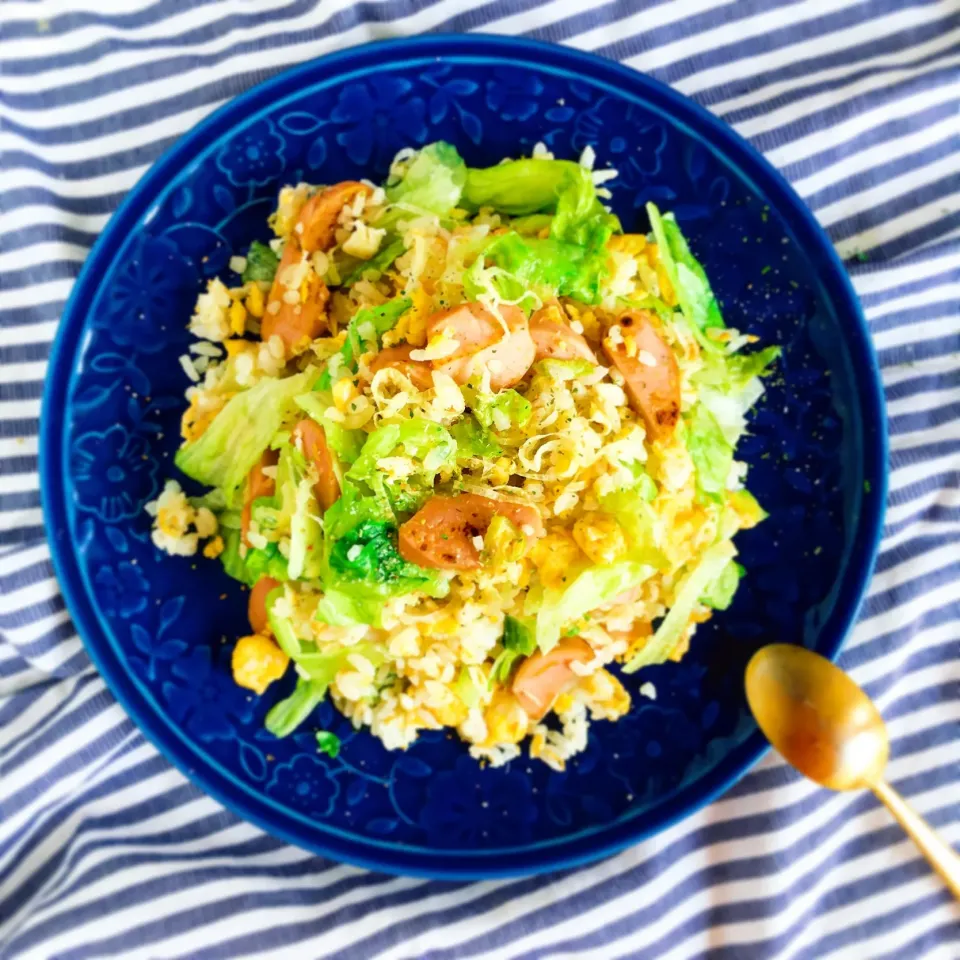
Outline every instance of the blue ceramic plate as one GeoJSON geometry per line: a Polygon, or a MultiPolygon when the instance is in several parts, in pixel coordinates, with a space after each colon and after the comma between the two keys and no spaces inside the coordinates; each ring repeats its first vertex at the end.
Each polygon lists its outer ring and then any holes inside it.
{"type": "Polygon", "coordinates": [[[296,67],[245,93],[198,126],[163,157],[127,197],[88,258],[61,323],[45,391],[41,460],[45,509],[56,566],[74,620],[103,677],[142,730],[173,763],[231,810],[297,845],[370,868],[440,877],[490,877],[548,870],[608,854],[687,815],[724,790],[756,760],[765,746],[745,707],[741,676],[750,654],[767,640],[792,641],[834,656],[859,607],[877,546],[884,497],[885,431],[878,375],[867,332],[843,268],[811,214],[770,166],[722,123],[661,84],[609,62],[557,47],[505,38],[465,36],[420,38],[361,47],[296,67]],[[262,729],[264,713],[286,687],[257,700],[232,684],[228,662],[232,639],[245,629],[245,600],[216,564],[173,559],[153,550],[143,507],[171,472],[186,379],[175,360],[188,343],[185,325],[198,290],[265,229],[280,184],[384,176],[395,150],[443,138],[454,143],[471,165],[487,165],[545,142],[560,157],[575,157],[588,145],[620,171],[612,201],[627,229],[646,231],[645,201],[673,210],[706,267],[730,324],[784,347],[783,360],[741,451],[751,465],[751,486],[772,516],[737,539],[748,574],[731,609],[700,630],[684,662],[649,668],[628,682],[655,682],[657,701],[637,696],[631,713],[619,722],[593,724],[588,749],[562,774],[523,759],[499,770],[481,770],[455,737],[425,734],[407,753],[389,753],[371,736],[355,733],[328,705],[320,706],[309,727],[335,730],[345,744],[337,760],[318,755],[311,732],[278,742],[262,729]]]}

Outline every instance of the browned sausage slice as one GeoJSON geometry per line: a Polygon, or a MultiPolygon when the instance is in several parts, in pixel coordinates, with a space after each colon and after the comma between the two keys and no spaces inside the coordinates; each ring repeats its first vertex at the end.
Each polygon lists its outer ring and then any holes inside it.
{"type": "Polygon", "coordinates": [[[251,546],[248,539],[248,532],[250,526],[253,502],[259,497],[272,497],[275,492],[275,479],[264,474],[263,468],[277,465],[279,456],[276,450],[267,449],[261,456],[260,460],[251,470],[247,478],[245,499],[241,514],[241,532],[242,540],[247,546],[251,546]]]}
{"type": "Polygon", "coordinates": [[[436,370],[449,374],[460,386],[468,382],[475,374],[485,369],[489,371],[491,388],[497,391],[513,386],[523,378],[534,361],[536,351],[524,312],[512,305],[500,305],[499,310],[509,332],[505,331],[499,320],[480,303],[468,303],[434,313],[425,321],[429,340],[446,334],[458,343],[457,350],[448,357],[432,361],[436,370]]]}
{"type": "Polygon", "coordinates": [[[433,385],[431,366],[427,362],[410,360],[410,352],[416,348],[410,344],[403,344],[380,350],[369,364],[370,371],[373,375],[385,368],[393,368],[397,370],[409,379],[418,390],[429,390],[433,385]]]}
{"type": "Polygon", "coordinates": [[[593,650],[584,640],[575,637],[562,639],[547,653],[535,653],[521,663],[513,680],[512,690],[520,704],[533,721],[540,720],[549,710],[558,696],[578,678],[570,666],[574,662],[586,663],[593,658],[593,650]]]}
{"type": "Polygon", "coordinates": [[[554,304],[547,304],[532,315],[529,324],[529,330],[536,349],[536,360],[550,359],[565,360],[583,359],[593,364],[597,364],[596,356],[583,336],[579,335],[563,321],[559,310],[554,304]]]}
{"type": "Polygon", "coordinates": [[[657,331],[655,317],[647,311],[635,311],[620,317],[619,324],[625,342],[614,344],[608,335],[603,342],[603,351],[610,362],[624,376],[624,387],[632,408],[643,420],[649,436],[655,441],[668,437],[676,427],[680,414],[680,376],[676,356],[657,331]]]}
{"type": "Polygon", "coordinates": [[[489,498],[475,494],[460,494],[456,496],[434,496],[409,520],[399,528],[399,550],[404,559],[423,567],[461,570],[474,569],[480,565],[480,553],[474,542],[475,537],[484,535],[495,515],[504,516],[523,531],[528,540],[542,536],[544,529],[541,516],[535,507],[506,500],[489,498]]]}
{"type": "Polygon", "coordinates": [[[261,338],[266,343],[274,335],[279,336],[284,345],[286,355],[291,356],[303,350],[314,339],[322,334],[327,328],[327,305],[329,298],[329,291],[322,279],[311,269],[300,286],[291,288],[283,282],[289,277],[289,269],[301,260],[301,249],[298,242],[292,237],[287,242],[273,282],[261,323],[261,338]],[[297,302],[288,302],[295,294],[297,302]]]}
{"type": "Polygon", "coordinates": [[[309,253],[328,250],[334,243],[340,211],[362,193],[369,197],[373,192],[373,188],[366,184],[356,181],[344,181],[318,192],[306,202],[299,215],[297,225],[294,229],[301,247],[309,253]]]}
{"type": "Polygon", "coordinates": [[[323,427],[311,419],[305,418],[297,423],[292,432],[292,439],[299,447],[307,460],[315,466],[318,473],[318,478],[314,486],[315,495],[323,510],[327,510],[340,497],[340,488],[331,453],[327,444],[323,427]]]}
{"type": "Polygon", "coordinates": [[[271,633],[269,625],[267,607],[267,599],[271,591],[280,586],[279,582],[269,577],[261,577],[251,590],[248,600],[248,617],[251,627],[255,633],[266,635],[271,633]]]}

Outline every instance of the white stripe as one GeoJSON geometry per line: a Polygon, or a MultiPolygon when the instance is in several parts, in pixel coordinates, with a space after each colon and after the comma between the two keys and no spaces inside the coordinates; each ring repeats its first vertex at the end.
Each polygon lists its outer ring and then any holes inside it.
{"type": "Polygon", "coordinates": [[[73,283],[73,279],[58,279],[30,285],[25,287],[4,290],[0,303],[0,307],[6,310],[21,308],[30,308],[39,302],[48,302],[56,300],[66,300],[73,283]]]}
{"type": "MultiPolygon", "coordinates": [[[[45,376],[47,365],[46,361],[41,360],[21,363],[0,364],[0,383],[33,382],[42,381],[45,376]]],[[[0,456],[7,456],[12,454],[4,453],[0,447],[0,456]]]]}
{"type": "MultiPolygon", "coordinates": [[[[896,160],[937,144],[955,135],[957,121],[955,117],[948,117],[938,123],[917,130],[896,139],[875,145],[844,158],[841,165],[832,164],[803,178],[793,181],[793,186],[805,199],[828,187],[896,160]]],[[[887,182],[888,192],[898,187],[900,181],[896,178],[887,182]]]]}
{"type": "Polygon", "coordinates": [[[933,200],[902,215],[884,222],[836,243],[837,252],[844,258],[851,257],[859,251],[890,242],[912,231],[937,222],[947,216],[960,210],[960,199],[956,195],[933,200]]]}
{"type": "Polygon", "coordinates": [[[919,345],[925,342],[932,342],[946,338],[960,331],[960,312],[947,306],[945,314],[933,319],[911,323],[903,326],[874,333],[874,345],[877,350],[886,350],[896,346],[911,345],[919,345]]]}
{"type": "MultiPolygon", "coordinates": [[[[866,58],[855,58],[855,49],[903,30],[916,29],[943,19],[946,12],[944,4],[932,4],[927,6],[908,8],[834,31],[800,40],[789,47],[791,61],[796,62],[807,56],[822,57],[834,52],[850,50],[851,58],[839,66],[826,68],[756,88],[732,98],[711,104],[711,110],[721,116],[769,102],[793,91],[866,71],[874,73],[890,67],[897,67],[906,59],[914,61],[935,53],[951,50],[960,31],[945,32],[931,40],[904,48],[892,54],[882,54],[866,58]]],[[[699,72],[680,86],[686,94],[729,83],[730,64],[723,65],[699,72]]],[[[784,63],[783,48],[749,57],[745,63],[751,77],[782,67],[784,63]]],[[[839,86],[830,91],[832,102],[845,98],[845,87],[839,86]]]]}
{"type": "MultiPolygon", "coordinates": [[[[944,67],[960,63],[959,57],[941,59],[935,64],[925,66],[922,72],[911,67],[864,77],[842,88],[840,93],[828,90],[804,99],[801,106],[803,113],[798,115],[798,106],[790,103],[779,109],[742,121],[736,125],[739,132],[748,137],[754,137],[787,125],[797,124],[837,105],[838,101],[848,102],[863,95],[891,85],[895,82],[910,79],[921,79],[927,75],[942,71],[944,67]]],[[[933,88],[926,92],[930,97],[930,105],[944,100],[949,91],[948,86],[946,90],[933,88]]],[[[869,117],[882,108],[879,104],[868,112],[860,114],[861,118],[869,117]]],[[[889,109],[901,101],[892,100],[882,105],[883,109],[889,109]]],[[[811,134],[799,141],[794,141],[791,147],[812,139],[811,134]]],[[[788,149],[784,146],[772,152],[774,156],[788,149]]],[[[798,158],[795,154],[790,162],[795,162],[798,158]]],[[[816,153],[824,148],[822,144],[816,153]]],[[[831,129],[836,134],[837,127],[831,129]]]]}
{"type": "Polygon", "coordinates": [[[44,242],[13,250],[8,253],[0,254],[0,269],[23,271],[56,262],[68,261],[79,265],[86,258],[89,248],[58,240],[44,242]]]}
{"type": "Polygon", "coordinates": [[[905,312],[935,303],[945,302],[953,304],[955,314],[957,299],[960,295],[960,282],[947,282],[879,304],[873,306],[865,311],[866,315],[871,323],[881,322],[905,312]]]}
{"type": "MultiPolygon", "coordinates": [[[[908,96],[888,100],[860,113],[853,113],[849,119],[824,128],[811,122],[811,127],[815,131],[764,152],[766,158],[779,167],[792,164],[829,150],[895,119],[907,118],[923,110],[952,101],[953,95],[949,89],[942,87],[921,90],[908,96]]],[[[803,118],[788,113],[789,121],[800,122],[803,118]]],[[[771,121],[768,129],[774,129],[779,125],[771,121]]],[[[743,125],[737,124],[738,131],[743,132],[743,125]]],[[[812,111],[803,115],[810,119],[812,111]]],[[[757,118],[756,125],[764,118],[757,118]]],[[[839,164],[843,161],[838,159],[835,163],[839,164]]]]}
{"type": "MultiPolygon", "coordinates": [[[[235,76],[239,69],[246,73],[261,70],[267,71],[276,66],[277,54],[271,47],[235,55],[220,63],[206,66],[201,70],[193,69],[168,77],[135,85],[131,88],[111,88],[96,98],[60,108],[43,111],[25,111],[6,107],[2,113],[20,125],[47,130],[104,119],[130,107],[132,93],[137,103],[148,103],[187,94],[199,86],[198,76],[205,86],[235,76]]],[[[283,48],[284,61],[292,63],[310,59],[331,51],[372,39],[399,34],[409,35],[434,26],[458,12],[461,0],[441,0],[435,4],[388,27],[378,24],[367,24],[354,27],[342,34],[319,38],[304,38],[283,48]]],[[[311,18],[307,17],[285,21],[284,32],[295,32],[298,25],[309,23],[311,18]]],[[[90,155],[85,144],[75,150],[76,155],[86,157],[90,155]]]]}
{"type": "Polygon", "coordinates": [[[44,321],[39,323],[33,323],[10,327],[0,327],[0,347],[7,347],[27,343],[34,343],[52,341],[58,325],[58,321],[44,321]]]}
{"type": "MultiPolygon", "coordinates": [[[[915,170],[900,174],[893,183],[887,182],[878,183],[871,188],[850,195],[816,210],[817,218],[825,227],[850,217],[863,210],[868,210],[921,187],[956,173],[957,162],[955,156],[949,156],[915,170]]],[[[941,209],[945,204],[941,200],[941,209]]]]}

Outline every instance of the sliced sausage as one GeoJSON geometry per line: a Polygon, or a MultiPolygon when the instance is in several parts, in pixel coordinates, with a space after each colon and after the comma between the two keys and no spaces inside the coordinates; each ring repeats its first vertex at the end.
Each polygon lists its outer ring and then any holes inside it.
{"type": "Polygon", "coordinates": [[[625,341],[633,338],[633,345],[629,347],[627,342],[614,344],[608,336],[603,340],[603,350],[610,363],[618,369],[625,379],[624,387],[631,406],[644,422],[649,436],[655,441],[668,437],[676,427],[680,414],[680,376],[676,356],[657,331],[655,316],[647,311],[635,311],[620,317],[619,324],[625,341]]]}
{"type": "Polygon", "coordinates": [[[542,719],[550,709],[557,697],[576,681],[577,677],[570,665],[575,662],[586,663],[593,658],[593,650],[584,640],[574,637],[561,639],[548,653],[537,652],[522,662],[513,679],[512,691],[523,708],[534,721],[542,719]]]}
{"type": "Polygon", "coordinates": [[[559,309],[554,304],[549,304],[534,312],[529,321],[529,331],[536,349],[535,360],[551,359],[564,360],[582,359],[597,365],[596,356],[584,337],[577,333],[562,320],[559,309]]]}
{"type": "Polygon", "coordinates": [[[299,242],[303,249],[310,253],[327,250],[334,245],[336,231],[341,210],[361,193],[369,197],[373,192],[373,188],[366,184],[356,181],[343,181],[319,192],[309,199],[301,210],[295,231],[299,236],[299,242]]]}
{"type": "Polygon", "coordinates": [[[498,391],[513,386],[523,378],[534,361],[536,351],[525,314],[516,306],[500,305],[499,310],[509,332],[505,331],[500,321],[480,303],[469,303],[434,313],[426,321],[428,340],[446,334],[458,342],[457,350],[447,357],[433,361],[434,368],[451,376],[457,384],[464,385],[473,376],[484,369],[489,370],[491,389],[498,391]]]}
{"type": "Polygon", "coordinates": [[[292,438],[304,455],[308,462],[314,464],[319,477],[314,485],[314,493],[324,512],[339,499],[340,490],[332,455],[327,444],[323,427],[309,418],[304,418],[297,423],[292,432],[292,438]]]}
{"type": "Polygon", "coordinates": [[[454,496],[434,496],[409,520],[399,528],[399,549],[403,558],[422,567],[459,570],[476,569],[480,564],[480,552],[473,542],[475,537],[484,535],[495,515],[504,516],[523,531],[528,541],[543,535],[544,529],[541,516],[535,507],[507,500],[490,498],[474,494],[461,494],[454,496]]]}
{"type": "Polygon", "coordinates": [[[369,369],[373,375],[385,368],[393,368],[397,370],[409,379],[418,390],[427,390],[433,386],[431,364],[421,361],[410,360],[410,352],[416,348],[409,343],[380,350],[369,364],[369,369]]]}
{"type": "Polygon", "coordinates": [[[261,497],[270,497],[274,495],[276,486],[274,478],[264,475],[263,468],[277,465],[279,455],[276,450],[267,449],[261,456],[260,461],[253,467],[248,475],[246,484],[245,499],[241,514],[241,536],[244,543],[249,546],[248,534],[252,513],[252,507],[255,500],[261,497]]]}
{"type": "Polygon", "coordinates": [[[252,588],[248,600],[248,618],[252,629],[254,633],[266,635],[271,633],[268,617],[267,606],[267,599],[270,593],[281,584],[274,579],[269,577],[261,577],[252,588]]]}
{"type": "Polygon", "coordinates": [[[330,294],[325,282],[311,269],[300,287],[290,288],[284,284],[289,268],[301,260],[301,246],[292,236],[287,242],[270,291],[261,324],[261,338],[266,343],[274,335],[279,336],[284,345],[286,355],[291,356],[303,350],[314,339],[327,330],[327,305],[330,294]],[[295,303],[288,302],[287,295],[292,290],[298,296],[295,303]]]}

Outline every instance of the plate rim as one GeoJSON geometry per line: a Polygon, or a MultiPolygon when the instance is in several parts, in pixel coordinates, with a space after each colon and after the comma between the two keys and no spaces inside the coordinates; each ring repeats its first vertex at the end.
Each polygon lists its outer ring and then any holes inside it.
{"type": "Polygon", "coordinates": [[[310,820],[311,834],[275,820],[276,806],[208,758],[198,770],[196,751],[180,737],[170,742],[170,725],[141,695],[129,674],[113,654],[69,543],[66,494],[58,467],[70,462],[64,413],[78,348],[98,279],[112,263],[123,240],[121,226],[131,218],[134,225],[148,212],[159,192],[183,171],[195,154],[245,119],[240,113],[286,98],[295,79],[309,76],[311,85],[357,69],[372,58],[374,66],[426,59],[502,59],[535,70],[538,66],[571,73],[577,68],[590,79],[649,100],[736,165],[764,197],[776,198],[778,209],[790,213],[789,226],[796,234],[805,233],[802,249],[816,248],[830,268],[830,276],[820,278],[838,316],[852,323],[844,342],[860,362],[851,364],[854,383],[862,388],[864,473],[873,489],[862,499],[853,550],[838,601],[846,612],[836,616],[836,605],[827,622],[835,624],[827,655],[835,660],[855,621],[869,585],[880,544],[887,493],[888,434],[880,368],[863,312],[849,276],[826,233],[794,189],[767,159],[727,124],[686,96],[648,75],[596,55],[536,40],[478,33],[445,34],[377,40],[295,64],[230,99],[177,139],[140,177],[112,215],[90,251],[67,299],[49,355],[41,407],[38,464],[43,515],[53,566],[69,612],[86,651],[120,706],[158,751],[202,791],[239,817],[298,847],[360,867],[404,875],[453,880],[489,879],[527,875],[578,866],[613,854],[671,826],[706,806],[738,781],[770,747],[757,730],[751,733],[712,770],[669,798],[675,813],[654,808],[589,833],[523,848],[465,852],[430,848],[413,850],[370,838],[336,836],[320,822],[310,820]]]}

